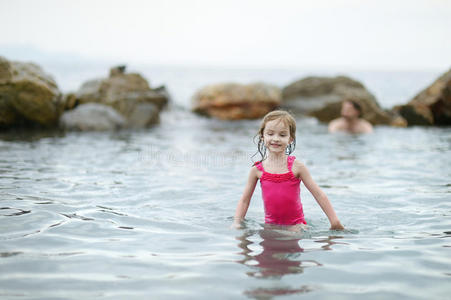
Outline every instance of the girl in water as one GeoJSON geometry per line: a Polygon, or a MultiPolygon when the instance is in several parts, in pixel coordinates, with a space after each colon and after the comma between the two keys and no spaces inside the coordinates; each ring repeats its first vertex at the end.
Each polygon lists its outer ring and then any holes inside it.
{"type": "Polygon", "coordinates": [[[296,124],[294,118],[286,111],[277,110],[269,113],[263,118],[258,134],[258,151],[263,158],[251,167],[246,185],[241,198],[238,203],[234,219],[234,227],[239,228],[247,212],[257,181],[260,180],[265,211],[265,223],[269,225],[283,226],[290,230],[298,231],[306,227],[300,196],[300,182],[302,181],[307,188],[312,194],[328,218],[331,225],[330,230],[344,230],[327,196],[313,180],[306,166],[290,154],[294,151],[296,142],[296,124]]]}

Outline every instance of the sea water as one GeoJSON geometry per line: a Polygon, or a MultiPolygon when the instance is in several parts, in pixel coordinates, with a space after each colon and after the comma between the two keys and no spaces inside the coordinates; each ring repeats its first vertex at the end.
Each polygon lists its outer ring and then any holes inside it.
{"type": "MultiPolygon", "coordinates": [[[[342,232],[331,231],[326,217],[305,187],[301,186],[301,196],[309,229],[302,233],[265,229],[261,192],[258,183],[242,229],[231,229],[234,210],[243,190],[256,148],[252,140],[259,126],[259,120],[229,122],[209,119],[192,114],[188,108],[188,91],[194,92],[197,86],[188,85],[191,89],[168,86],[169,90],[176,90],[172,105],[162,112],[160,124],[149,129],[102,132],[15,131],[0,134],[0,299],[7,299],[297,299],[449,299],[451,287],[451,131],[447,128],[396,128],[379,126],[369,135],[328,134],[326,125],[306,117],[297,117],[297,145],[294,155],[307,165],[313,177],[328,196],[346,230],[342,232]]],[[[381,90],[388,107],[390,97],[417,92],[421,87],[411,88],[405,93],[399,85],[381,90]]],[[[247,77],[238,72],[230,79],[247,77]]]]}

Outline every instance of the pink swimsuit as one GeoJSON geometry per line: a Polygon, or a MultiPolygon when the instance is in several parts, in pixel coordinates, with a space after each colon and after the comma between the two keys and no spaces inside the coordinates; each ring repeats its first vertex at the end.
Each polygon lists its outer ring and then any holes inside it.
{"type": "Polygon", "coordinates": [[[301,223],[306,224],[304,217],[300,196],[300,179],[296,178],[292,171],[292,167],[293,163],[296,158],[293,156],[288,156],[287,161],[288,173],[276,174],[265,172],[261,161],[254,165],[263,173],[260,180],[265,211],[265,223],[283,225],[293,225],[301,223]]]}

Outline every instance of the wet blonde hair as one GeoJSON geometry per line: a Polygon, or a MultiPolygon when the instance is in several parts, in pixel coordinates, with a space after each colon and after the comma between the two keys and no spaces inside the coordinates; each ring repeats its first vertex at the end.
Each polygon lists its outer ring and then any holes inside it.
{"type": "Polygon", "coordinates": [[[257,134],[254,138],[258,147],[258,149],[254,156],[258,153],[262,156],[260,162],[266,159],[266,148],[264,145],[263,135],[267,123],[274,120],[279,120],[285,124],[289,129],[290,138],[293,141],[287,146],[286,153],[287,155],[291,154],[295,149],[296,143],[296,123],[294,119],[290,113],[286,111],[282,110],[276,110],[270,112],[263,117],[260,127],[257,134]]]}

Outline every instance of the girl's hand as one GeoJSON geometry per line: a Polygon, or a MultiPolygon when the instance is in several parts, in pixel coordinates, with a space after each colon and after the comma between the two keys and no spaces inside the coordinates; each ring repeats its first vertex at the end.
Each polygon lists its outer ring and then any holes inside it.
{"type": "Polygon", "coordinates": [[[338,221],[336,222],[335,222],[332,224],[331,225],[330,230],[340,230],[340,231],[345,229],[343,225],[338,221]]]}
{"type": "Polygon", "coordinates": [[[241,229],[242,227],[242,225],[240,221],[237,221],[235,220],[230,227],[232,229],[241,229]]]}

